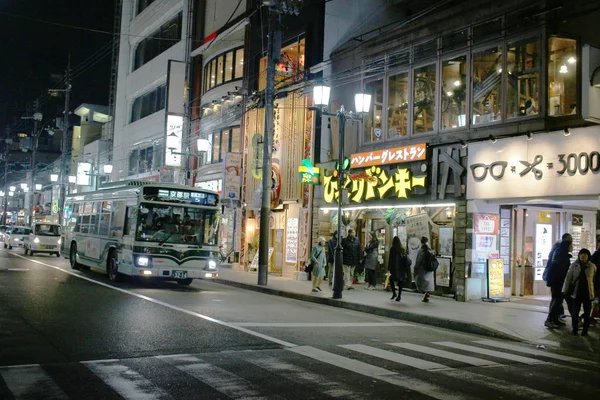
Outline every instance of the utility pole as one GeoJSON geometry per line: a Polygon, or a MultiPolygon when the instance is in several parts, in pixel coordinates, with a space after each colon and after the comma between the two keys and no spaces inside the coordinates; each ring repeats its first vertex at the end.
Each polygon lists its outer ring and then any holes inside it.
{"type": "Polygon", "coordinates": [[[33,223],[33,209],[35,193],[35,186],[34,173],[36,165],[36,156],[38,144],[38,140],[42,130],[39,129],[39,125],[43,117],[41,113],[39,113],[39,98],[35,100],[33,120],[34,120],[34,126],[32,136],[32,150],[30,170],[29,189],[28,213],[29,215],[29,224],[33,223]]]}
{"type": "Polygon", "coordinates": [[[190,160],[191,158],[192,122],[191,115],[193,95],[192,94],[193,72],[193,66],[191,54],[193,50],[192,46],[193,40],[193,33],[192,28],[194,21],[194,6],[192,0],[187,0],[187,32],[185,46],[185,64],[186,70],[185,74],[184,113],[184,117],[182,133],[182,141],[185,146],[184,157],[185,172],[184,185],[193,186],[193,177],[190,160]]]}
{"type": "Polygon", "coordinates": [[[263,140],[262,188],[262,199],[260,215],[258,285],[267,285],[269,260],[270,230],[269,222],[270,220],[272,179],[271,178],[271,152],[272,148],[271,143],[273,133],[274,119],[274,95],[275,63],[280,60],[281,33],[279,30],[279,0],[268,2],[267,6],[268,12],[268,34],[267,57],[267,71],[265,97],[265,130],[263,140]]]}
{"type": "Polygon", "coordinates": [[[66,195],[66,189],[68,181],[67,164],[67,147],[69,124],[70,104],[69,106],[71,85],[70,82],[70,58],[65,74],[65,97],[64,122],[62,144],[61,166],[60,179],[61,185],[60,185],[59,208],[58,214],[59,224],[63,223],[64,206],[66,195]]]}
{"type": "Polygon", "coordinates": [[[12,144],[12,140],[9,137],[10,131],[8,127],[6,127],[6,137],[4,141],[5,142],[4,157],[4,207],[2,220],[2,224],[5,225],[7,224],[6,218],[7,218],[8,199],[9,195],[8,178],[8,168],[10,152],[10,145],[12,144]]]}

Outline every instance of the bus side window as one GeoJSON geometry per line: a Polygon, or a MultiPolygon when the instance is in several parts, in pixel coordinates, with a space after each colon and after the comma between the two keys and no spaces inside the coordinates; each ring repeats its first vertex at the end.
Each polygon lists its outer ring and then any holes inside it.
{"type": "Polygon", "coordinates": [[[120,238],[123,236],[125,220],[125,201],[113,201],[111,213],[110,230],[110,236],[113,237],[120,238]]]}
{"type": "Polygon", "coordinates": [[[126,235],[134,236],[135,232],[135,226],[136,228],[135,219],[135,213],[136,207],[134,206],[127,206],[126,209],[125,227],[124,231],[126,235]]]}

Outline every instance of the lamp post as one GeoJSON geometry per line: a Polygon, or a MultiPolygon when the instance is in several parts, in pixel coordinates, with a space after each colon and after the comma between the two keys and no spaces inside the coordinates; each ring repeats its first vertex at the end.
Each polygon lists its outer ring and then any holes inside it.
{"type": "MultiPolygon", "coordinates": [[[[327,107],[329,102],[330,87],[320,85],[313,88],[313,96],[315,104],[323,115],[337,117],[339,121],[338,166],[338,198],[337,211],[338,215],[337,226],[337,230],[338,234],[334,260],[333,289],[333,298],[338,299],[342,298],[343,284],[343,262],[342,235],[342,192],[343,176],[344,146],[345,126],[346,120],[350,119],[354,120],[360,118],[350,111],[348,113],[342,105],[337,113],[333,113],[323,110],[323,107],[327,107]]],[[[368,113],[370,108],[371,96],[372,95],[361,93],[355,95],[355,105],[357,114],[368,113]]]]}

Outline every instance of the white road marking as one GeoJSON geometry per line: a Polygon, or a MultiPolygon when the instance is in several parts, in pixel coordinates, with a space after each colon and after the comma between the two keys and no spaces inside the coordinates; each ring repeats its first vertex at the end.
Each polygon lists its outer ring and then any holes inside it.
{"type": "Polygon", "coordinates": [[[47,399],[68,399],[68,397],[62,390],[42,368],[38,365],[31,365],[24,368],[0,368],[0,375],[16,400],[27,400],[33,398],[42,400],[47,399]]]}
{"type": "Polygon", "coordinates": [[[492,366],[501,365],[496,362],[464,355],[450,352],[430,347],[423,346],[410,343],[386,343],[389,345],[414,351],[439,357],[457,361],[471,365],[476,366],[492,366]]]}
{"type": "Polygon", "coordinates": [[[522,353],[549,358],[557,360],[570,362],[589,365],[599,365],[595,362],[590,360],[581,359],[573,357],[557,354],[535,349],[529,348],[519,345],[490,340],[478,340],[474,343],[482,344],[484,345],[522,353]]]}
{"type": "Polygon", "coordinates": [[[23,271],[29,271],[29,269],[25,268],[9,268],[6,270],[10,271],[14,271],[18,272],[23,271]]]}
{"type": "Polygon", "coordinates": [[[395,372],[356,360],[308,346],[297,346],[286,350],[350,371],[362,375],[389,383],[406,389],[424,394],[430,397],[443,400],[450,399],[465,399],[476,398],[466,395],[450,393],[448,389],[414,378],[407,376],[400,376],[395,372]]]}
{"type": "Polygon", "coordinates": [[[280,345],[286,347],[293,347],[297,345],[283,340],[282,340],[232,324],[198,313],[179,307],[170,304],[156,299],[120,288],[91,279],[53,265],[30,259],[12,252],[10,254],[34,263],[51,268],[78,278],[122,293],[127,294],[152,303],[161,305],[168,308],[196,317],[230,328],[243,332],[248,334],[280,345]]]}
{"type": "Polygon", "coordinates": [[[471,352],[508,360],[531,365],[536,364],[547,364],[547,362],[534,359],[517,355],[510,354],[505,352],[501,352],[462,344],[451,342],[434,342],[434,344],[457,349],[471,352]]]}
{"type": "Polygon", "coordinates": [[[100,363],[90,362],[83,364],[104,382],[126,399],[138,399],[142,400],[165,399],[172,399],[172,396],[155,385],[139,373],[124,365],[116,363],[98,362],[100,363]]]}
{"type": "Polygon", "coordinates": [[[362,400],[368,397],[367,393],[362,393],[354,391],[348,390],[348,385],[339,382],[331,381],[319,374],[310,371],[302,367],[287,363],[271,356],[261,356],[259,359],[255,358],[247,360],[249,362],[272,373],[293,381],[297,383],[308,383],[316,390],[332,398],[339,398],[351,400],[362,400]]]}
{"type": "Polygon", "coordinates": [[[248,322],[241,322],[239,323],[232,323],[233,325],[247,327],[269,327],[292,328],[302,328],[325,327],[339,327],[343,328],[356,327],[391,327],[412,326],[412,324],[397,322],[387,322],[379,323],[375,322],[355,323],[270,323],[248,322]]]}
{"type": "Polygon", "coordinates": [[[233,399],[272,399],[279,398],[278,396],[272,397],[265,397],[257,390],[251,382],[219,367],[208,363],[201,359],[191,355],[181,355],[173,357],[155,357],[165,361],[172,365],[176,368],[205,383],[221,393],[233,399]]]}
{"type": "Polygon", "coordinates": [[[438,363],[432,362],[418,358],[408,356],[393,352],[380,349],[373,347],[360,344],[351,344],[349,345],[339,345],[339,347],[345,348],[357,352],[408,366],[422,370],[433,371],[446,370],[451,368],[438,363]]]}

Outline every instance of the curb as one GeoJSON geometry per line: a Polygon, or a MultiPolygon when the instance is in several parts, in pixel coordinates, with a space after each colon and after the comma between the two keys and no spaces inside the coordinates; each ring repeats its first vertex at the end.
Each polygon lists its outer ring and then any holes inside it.
{"type": "Polygon", "coordinates": [[[497,330],[483,326],[479,324],[465,322],[451,319],[435,317],[410,312],[393,310],[324,297],[317,297],[306,294],[292,292],[275,289],[218,278],[215,278],[213,282],[239,288],[253,291],[265,294],[278,296],[297,300],[331,306],[380,316],[395,319],[423,324],[456,331],[518,342],[523,340],[497,330]]]}

